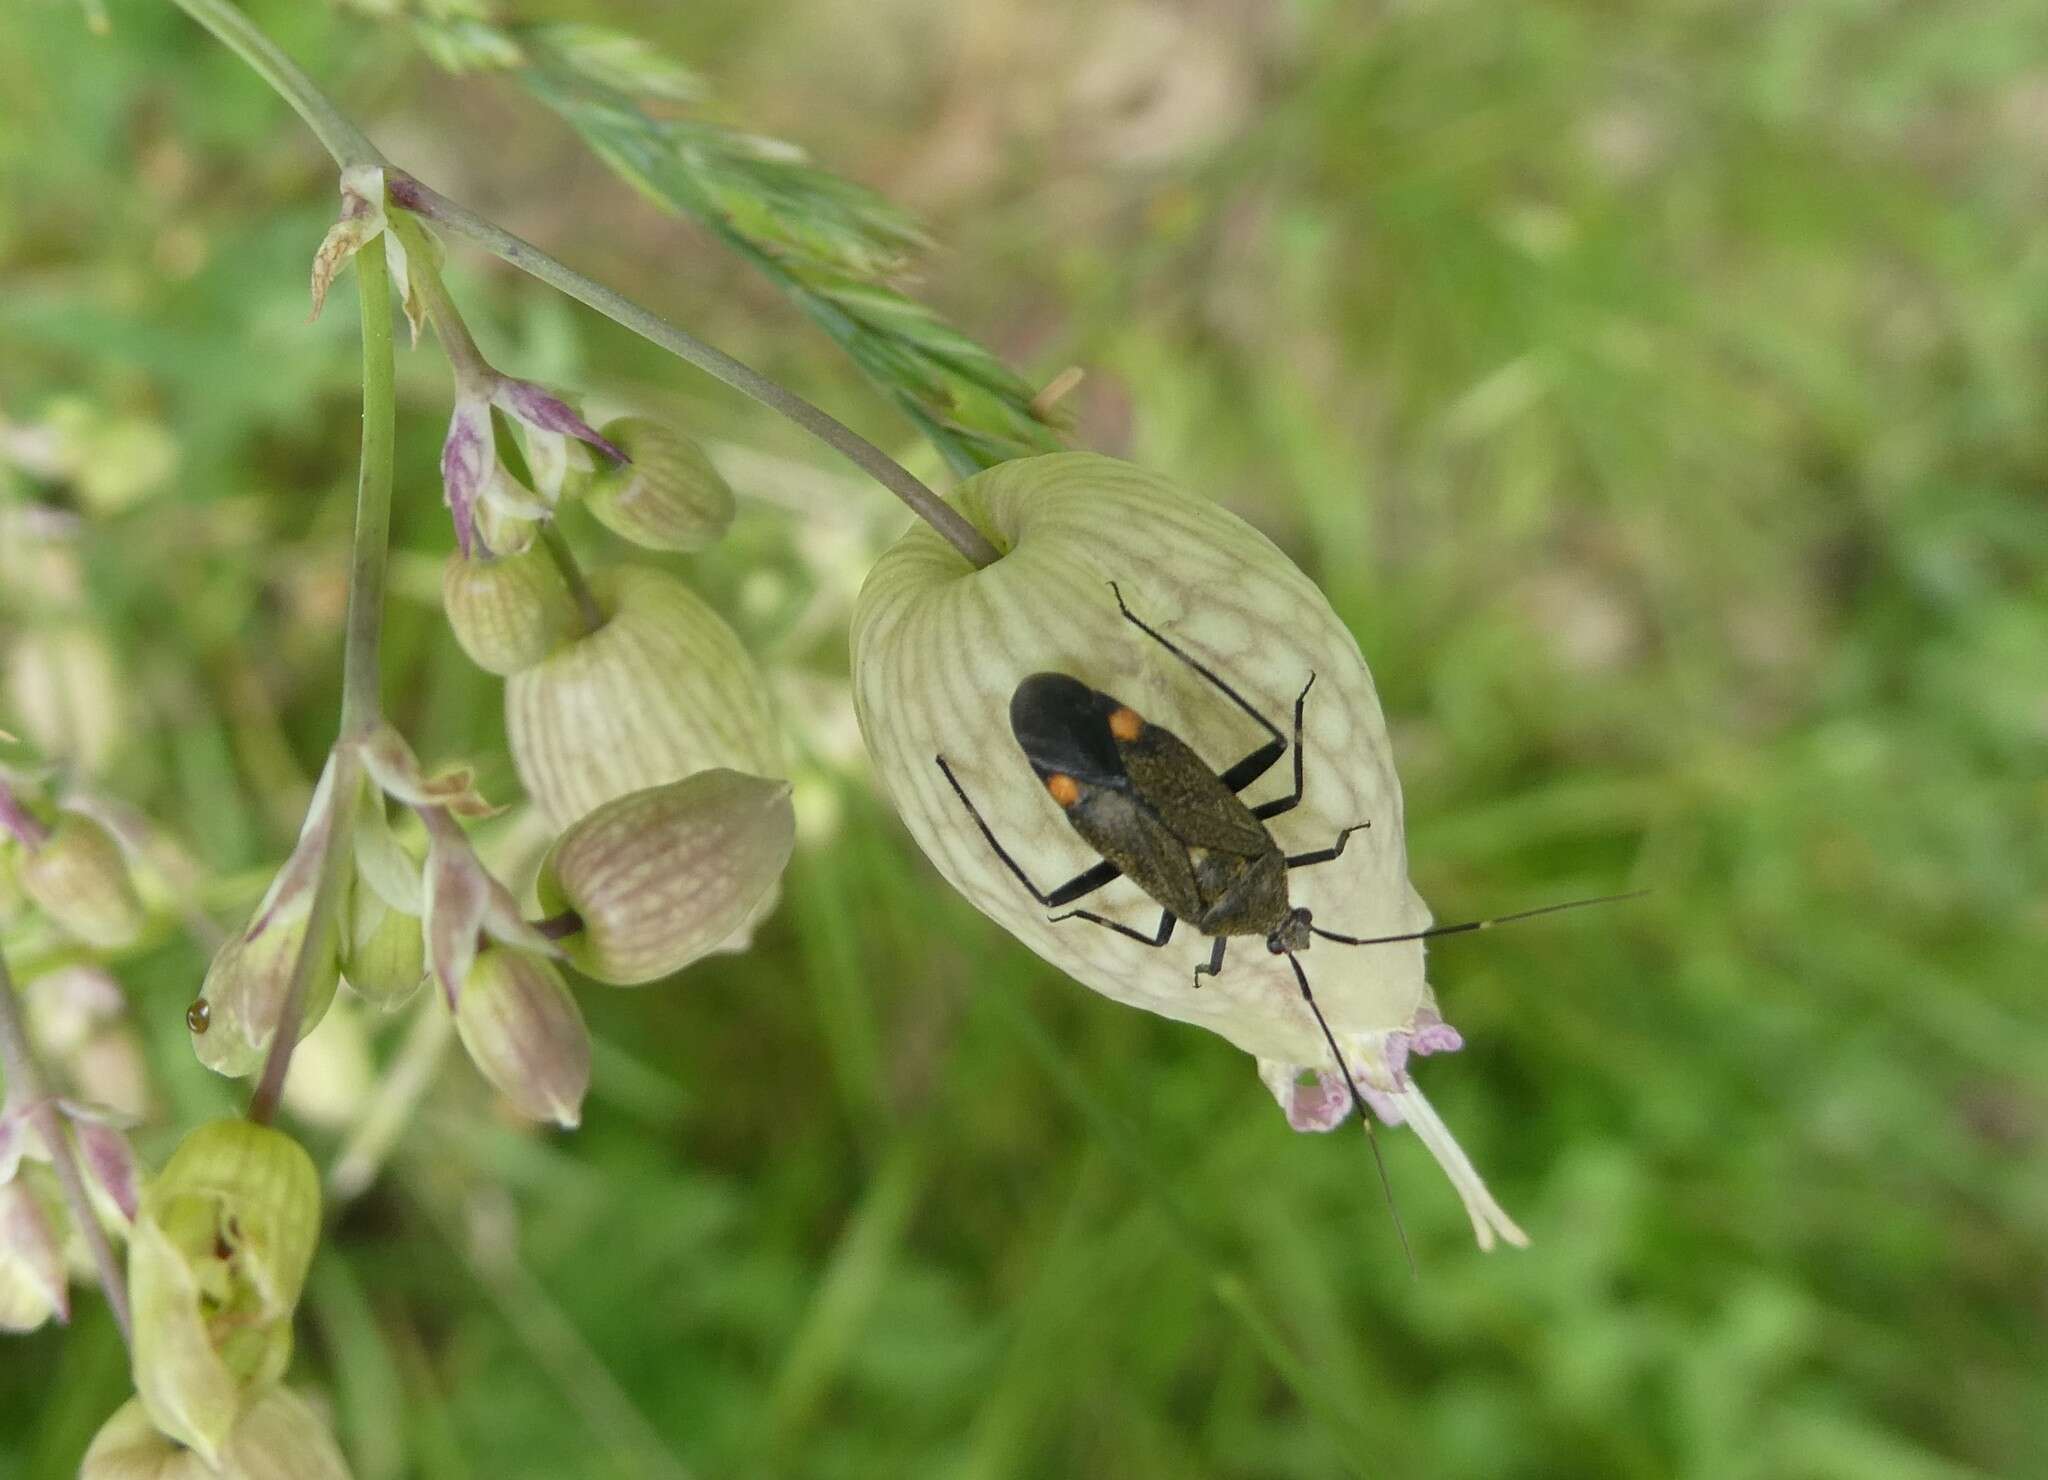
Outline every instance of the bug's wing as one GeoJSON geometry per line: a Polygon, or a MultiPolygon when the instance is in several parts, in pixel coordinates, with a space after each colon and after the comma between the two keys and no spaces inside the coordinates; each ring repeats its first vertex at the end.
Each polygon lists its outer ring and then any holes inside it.
{"type": "Polygon", "coordinates": [[[1138,797],[1123,788],[1086,785],[1079,803],[1067,811],[1069,821],[1090,845],[1156,902],[1182,920],[1192,921],[1201,917],[1204,906],[1187,848],[1138,797]]]}
{"type": "Polygon", "coordinates": [[[1148,725],[1136,739],[1119,745],[1119,754],[1134,790],[1158,820],[1182,845],[1250,859],[1272,850],[1274,844],[1263,825],[1188,744],[1163,726],[1148,725]]]}

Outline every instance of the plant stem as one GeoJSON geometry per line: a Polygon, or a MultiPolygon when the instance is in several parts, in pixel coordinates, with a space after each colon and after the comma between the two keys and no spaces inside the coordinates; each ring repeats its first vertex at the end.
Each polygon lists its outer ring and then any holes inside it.
{"type": "Polygon", "coordinates": [[[384,157],[353,122],[339,111],[292,59],[276,46],[240,9],[224,0],[171,0],[230,48],[300,115],[340,167],[385,164],[384,157]]]}
{"type": "Polygon", "coordinates": [[[391,342],[391,273],[380,234],[356,252],[356,296],[362,308],[362,465],[356,474],[356,532],[348,566],[348,638],[342,654],[342,725],[331,762],[334,773],[328,836],[303,940],[291,965],[291,977],[250,1106],[250,1120],[267,1125],[281,1096],[315,973],[340,950],[342,892],[355,862],[352,841],[356,819],[356,748],[350,742],[380,725],[378,640],[382,638],[386,567],[391,563],[391,421],[395,401],[393,349],[391,342]]]}
{"type": "Polygon", "coordinates": [[[487,396],[499,375],[478,348],[436,265],[434,250],[424,229],[408,216],[401,214],[391,217],[391,226],[405,248],[411,284],[421,297],[429,320],[451,366],[458,390],[487,396]]]}
{"type": "Polygon", "coordinates": [[[247,1117],[258,1124],[267,1124],[275,1117],[289,1064],[300,1035],[306,1003],[316,971],[333,960],[340,947],[345,886],[354,865],[353,828],[357,813],[358,751],[354,744],[337,744],[331,758],[333,790],[328,805],[333,809],[305,934],[294,961],[285,996],[247,1117]]]}
{"type": "Polygon", "coordinates": [[[388,556],[388,531],[392,490],[395,351],[385,246],[381,236],[371,239],[355,256],[363,345],[363,428],[346,631],[339,738],[331,757],[331,815],[307,929],[294,962],[285,999],[247,1116],[266,1124],[275,1114],[314,976],[339,950],[345,885],[353,866],[352,833],[357,811],[358,753],[353,741],[380,724],[380,641],[388,556]]]}
{"type": "Polygon", "coordinates": [[[11,1098],[27,1107],[26,1112],[46,1145],[63,1198],[89,1250],[122,1339],[132,1344],[130,1310],[124,1273],[91,1202],[62,1116],[35,1054],[11,974],[4,957],[0,955],[0,1070],[4,1070],[11,1098]]]}
{"type": "Polygon", "coordinates": [[[339,166],[374,165],[387,169],[387,188],[394,203],[479,246],[754,399],[816,436],[890,490],[977,568],[993,563],[1000,552],[963,516],[878,447],[820,409],[737,360],[437,192],[390,163],[294,62],[227,0],[171,0],[233,50],[301,115],[339,166]]]}
{"type": "Polygon", "coordinates": [[[358,491],[350,577],[340,724],[340,734],[347,739],[372,729],[380,720],[380,642],[387,568],[394,451],[394,342],[385,244],[381,234],[364,245],[355,257],[363,343],[363,417],[358,491]]]}
{"type": "Polygon", "coordinates": [[[605,625],[605,616],[567,541],[553,518],[539,520],[538,533],[540,541],[567,585],[576,603],[585,635],[596,632],[605,625]]]}
{"type": "Polygon", "coordinates": [[[480,247],[782,415],[852,461],[901,500],[977,568],[993,563],[1000,553],[961,513],[879,448],[825,412],[756,371],[612,289],[584,275],[407,174],[393,168],[386,177],[393,203],[480,247]]]}

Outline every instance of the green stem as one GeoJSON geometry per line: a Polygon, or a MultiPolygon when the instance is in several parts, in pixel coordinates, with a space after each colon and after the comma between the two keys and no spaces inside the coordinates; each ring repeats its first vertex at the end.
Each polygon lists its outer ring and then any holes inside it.
{"type": "Polygon", "coordinates": [[[357,810],[358,754],[353,742],[380,723],[380,641],[388,559],[388,532],[392,491],[395,352],[385,245],[380,235],[366,244],[355,257],[363,343],[363,427],[346,630],[339,739],[331,757],[328,833],[306,932],[294,962],[279,1018],[248,1113],[250,1119],[264,1124],[275,1116],[313,979],[339,951],[345,888],[353,866],[352,833],[357,810]]]}
{"type": "Polygon", "coordinates": [[[498,376],[476,344],[436,265],[434,250],[423,228],[406,214],[392,216],[391,224],[406,252],[410,282],[423,301],[428,318],[450,364],[458,389],[486,395],[498,376]]]}
{"type": "Polygon", "coordinates": [[[389,278],[384,239],[378,235],[361,247],[355,259],[360,304],[363,350],[363,424],[346,630],[340,734],[347,739],[373,728],[380,720],[380,643],[387,569],[394,454],[395,361],[389,278]]]}
{"type": "Polygon", "coordinates": [[[293,964],[284,999],[247,1117],[258,1124],[267,1124],[275,1117],[292,1055],[301,1034],[306,1002],[316,973],[332,963],[340,950],[346,886],[354,866],[353,833],[359,777],[357,747],[339,743],[333,751],[328,831],[305,933],[293,964]]]}
{"type": "Polygon", "coordinates": [[[171,0],[230,48],[299,114],[341,168],[362,165],[384,165],[384,157],[351,120],[339,111],[296,63],[273,43],[240,9],[224,0],[171,0]]]}
{"type": "Polygon", "coordinates": [[[811,403],[635,302],[571,268],[394,167],[283,52],[226,0],[171,0],[232,49],[300,114],[340,166],[371,165],[385,167],[392,202],[466,239],[609,318],[787,418],[852,461],[901,500],[977,568],[993,563],[1000,552],[963,516],[878,447],[811,403]]]}
{"type": "Polygon", "coordinates": [[[585,635],[596,632],[605,625],[605,616],[567,541],[553,518],[539,521],[538,532],[541,543],[567,585],[577,606],[585,635]]]}
{"type": "Polygon", "coordinates": [[[92,1203],[55,1098],[38,1062],[5,957],[0,955],[0,1070],[4,1070],[10,1100],[26,1106],[28,1115],[47,1148],[60,1190],[74,1222],[88,1247],[113,1316],[124,1341],[133,1344],[127,1287],[123,1272],[92,1203]]]}
{"type": "Polygon", "coordinates": [[[387,174],[387,186],[393,203],[476,245],[601,314],[785,417],[852,461],[901,500],[977,568],[997,560],[999,552],[961,513],[879,448],[819,408],[756,371],[612,289],[588,277],[395,168],[387,174]]]}

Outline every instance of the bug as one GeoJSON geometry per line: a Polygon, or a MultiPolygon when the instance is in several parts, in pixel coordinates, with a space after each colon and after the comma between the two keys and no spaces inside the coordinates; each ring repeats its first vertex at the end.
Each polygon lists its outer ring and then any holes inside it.
{"type": "Polygon", "coordinates": [[[1231,939],[1262,938],[1268,952],[1286,958],[1370,1137],[1373,1123],[1336,1039],[1315,999],[1299,955],[1319,939],[1350,946],[1372,946],[1463,933],[1623,896],[1571,901],[1507,915],[1385,936],[1359,937],[1326,930],[1290,898],[1288,874],[1340,858],[1351,835],[1371,827],[1370,818],[1348,825],[1325,847],[1288,855],[1266,824],[1300,805],[1307,780],[1302,726],[1316,677],[1312,672],[1295,701],[1291,738],[1209,666],[1131,611],[1114,581],[1109,583],[1122,617],[1184,664],[1267,733],[1267,741],[1219,772],[1171,730],[1067,673],[1039,672],[1024,678],[1013,692],[1009,710],[1013,736],[1045,791],[1101,861],[1050,890],[1041,889],[997,837],[942,754],[935,761],[994,853],[1016,879],[1057,921],[1083,920],[1154,948],[1165,948],[1181,923],[1214,940],[1209,959],[1194,968],[1193,987],[1222,972],[1231,939]],[[1151,934],[1074,904],[1121,877],[1128,878],[1162,908],[1159,923],[1151,934]],[[1269,772],[1292,749],[1292,791],[1250,806],[1239,794],[1269,772]]]}

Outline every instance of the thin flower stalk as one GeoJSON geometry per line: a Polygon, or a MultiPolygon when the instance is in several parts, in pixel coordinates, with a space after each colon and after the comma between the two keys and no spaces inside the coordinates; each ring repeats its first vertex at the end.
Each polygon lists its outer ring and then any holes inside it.
{"type": "Polygon", "coordinates": [[[1000,554],[978,530],[911,472],[837,419],[737,360],[436,191],[390,163],[302,71],[227,0],[172,0],[237,54],[307,122],[338,165],[385,167],[391,203],[442,227],[555,288],[787,418],[845,456],[901,500],[976,568],[991,564],[1000,554]]]}
{"type": "MultiPolygon", "coordinates": [[[[362,444],[343,670],[341,733],[344,740],[367,734],[380,723],[379,658],[392,484],[395,357],[389,279],[381,236],[367,242],[355,256],[364,353],[364,400],[362,444]]],[[[265,1124],[275,1115],[313,979],[322,960],[338,951],[343,900],[353,858],[352,831],[356,808],[339,804],[329,835],[306,933],[296,960],[275,1034],[249,1108],[249,1119],[265,1124]]],[[[342,742],[333,756],[335,796],[353,798],[360,773],[356,746],[342,742]]]]}

